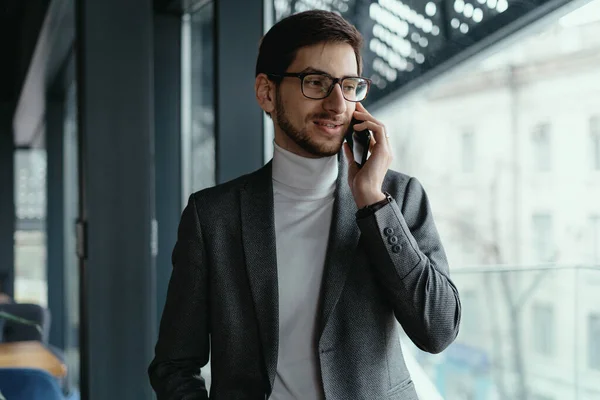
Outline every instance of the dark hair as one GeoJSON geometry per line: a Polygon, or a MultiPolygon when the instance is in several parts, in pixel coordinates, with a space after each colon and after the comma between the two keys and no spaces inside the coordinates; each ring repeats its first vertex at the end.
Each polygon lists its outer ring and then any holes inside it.
{"type": "Polygon", "coordinates": [[[338,14],[332,12],[320,10],[311,10],[289,16],[276,23],[261,39],[256,67],[256,76],[261,73],[283,73],[295,59],[298,49],[321,43],[346,43],[352,46],[356,57],[358,73],[361,74],[362,64],[360,52],[363,44],[363,37],[355,27],[338,14]]]}

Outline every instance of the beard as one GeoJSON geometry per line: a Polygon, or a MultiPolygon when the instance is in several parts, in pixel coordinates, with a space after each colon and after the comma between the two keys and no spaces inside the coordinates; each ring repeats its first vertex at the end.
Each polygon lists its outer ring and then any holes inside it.
{"type": "MultiPolygon", "coordinates": [[[[277,122],[280,128],[291,140],[308,153],[317,157],[329,157],[338,154],[341,149],[345,135],[337,139],[332,138],[331,140],[320,143],[310,136],[306,128],[299,130],[291,123],[286,114],[285,108],[281,99],[280,93],[277,93],[276,100],[276,108],[277,122]]],[[[315,116],[315,119],[329,119],[334,120],[331,115],[323,113],[315,116]]],[[[348,133],[352,128],[351,124],[345,133],[348,133]]]]}

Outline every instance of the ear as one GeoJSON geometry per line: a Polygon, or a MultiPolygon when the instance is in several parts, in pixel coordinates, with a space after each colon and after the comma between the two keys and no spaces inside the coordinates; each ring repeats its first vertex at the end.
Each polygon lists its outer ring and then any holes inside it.
{"type": "Polygon", "coordinates": [[[255,83],[255,93],[257,101],[259,105],[264,111],[268,113],[272,113],[275,109],[275,86],[273,82],[269,80],[266,74],[262,73],[256,76],[255,83]]]}

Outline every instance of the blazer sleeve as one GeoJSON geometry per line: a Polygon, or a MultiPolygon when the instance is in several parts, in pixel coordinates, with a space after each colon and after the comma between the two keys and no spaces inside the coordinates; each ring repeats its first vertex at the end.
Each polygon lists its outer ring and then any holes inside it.
{"type": "Polygon", "coordinates": [[[200,373],[200,368],[206,365],[209,359],[209,342],[208,275],[205,250],[194,195],[192,195],[182,214],[178,230],[177,241],[172,254],[173,268],[168,288],[166,301],[161,320],[158,339],[155,348],[155,356],[148,369],[151,384],[159,400],[187,400],[208,399],[205,382],[200,373]]]}
{"type": "Polygon", "coordinates": [[[413,177],[407,181],[401,210],[395,200],[376,211],[371,215],[356,220],[376,277],[393,307],[396,318],[415,345],[424,351],[432,353],[439,353],[452,343],[458,334],[461,315],[461,306],[458,291],[450,279],[448,261],[435,225],[427,196],[421,184],[413,177]]]}

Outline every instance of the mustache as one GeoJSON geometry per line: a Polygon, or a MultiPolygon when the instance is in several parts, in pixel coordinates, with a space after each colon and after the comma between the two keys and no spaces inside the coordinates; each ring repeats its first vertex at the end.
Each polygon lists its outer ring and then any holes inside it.
{"type": "Polygon", "coordinates": [[[348,121],[347,119],[343,119],[337,118],[336,117],[329,114],[317,114],[310,117],[311,120],[318,119],[322,119],[329,120],[335,123],[336,124],[343,125],[347,123],[348,121]]]}

